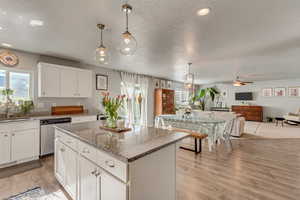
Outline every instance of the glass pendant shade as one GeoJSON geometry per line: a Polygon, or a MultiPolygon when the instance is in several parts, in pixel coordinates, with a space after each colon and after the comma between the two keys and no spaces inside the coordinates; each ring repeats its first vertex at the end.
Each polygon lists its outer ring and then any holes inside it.
{"type": "Polygon", "coordinates": [[[135,52],[137,48],[137,42],[135,38],[134,38],[130,32],[127,31],[123,33],[121,38],[120,45],[119,44],[121,54],[126,55],[133,55],[135,52]]]}
{"type": "Polygon", "coordinates": [[[97,49],[96,47],[95,54],[95,58],[96,62],[100,63],[101,64],[108,64],[109,60],[109,52],[107,48],[103,45],[103,31],[105,27],[105,25],[103,24],[97,24],[97,26],[100,30],[101,32],[100,39],[101,37],[100,44],[97,49]]]}
{"type": "Polygon", "coordinates": [[[128,4],[124,4],[122,7],[122,11],[126,13],[126,30],[121,36],[120,44],[119,45],[119,49],[121,54],[129,56],[129,55],[133,55],[137,49],[137,42],[133,35],[129,32],[128,25],[128,14],[132,12],[132,7],[128,4]]]}
{"type": "Polygon", "coordinates": [[[108,50],[105,46],[101,45],[96,49],[95,54],[95,58],[98,63],[103,64],[108,64],[109,59],[109,55],[108,50]]]}
{"type": "Polygon", "coordinates": [[[190,88],[189,89],[193,87],[194,81],[194,75],[191,73],[190,73],[186,75],[184,84],[186,88],[190,88]]]}
{"type": "Polygon", "coordinates": [[[185,88],[189,89],[193,88],[194,80],[194,74],[190,73],[190,68],[192,64],[193,63],[188,63],[188,72],[185,76],[184,80],[185,80],[184,82],[185,88]]]}

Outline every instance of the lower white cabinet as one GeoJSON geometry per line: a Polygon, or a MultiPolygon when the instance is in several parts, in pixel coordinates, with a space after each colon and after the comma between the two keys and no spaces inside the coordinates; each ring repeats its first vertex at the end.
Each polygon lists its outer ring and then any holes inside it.
{"type": "Polygon", "coordinates": [[[10,162],[10,151],[11,147],[10,149],[11,144],[10,139],[11,141],[10,136],[10,134],[6,132],[2,132],[4,133],[0,133],[0,164],[2,164],[10,162]]]}
{"type": "Polygon", "coordinates": [[[71,137],[61,132],[56,131],[55,148],[55,175],[57,179],[60,183],[74,200],[127,200],[127,185],[123,182],[109,173],[97,164],[87,158],[81,154],[77,148],[78,144],[73,142],[72,146],[64,142],[66,137],[71,137]]]}
{"type": "Polygon", "coordinates": [[[32,160],[38,159],[39,155],[39,123],[36,119],[36,121],[18,122],[14,122],[4,123],[0,125],[0,168],[5,167],[24,162],[32,160]]]}
{"type": "Polygon", "coordinates": [[[35,130],[29,129],[30,130],[19,131],[11,133],[11,157],[13,161],[20,160],[32,157],[34,155],[35,147],[35,130]]]}
{"type": "Polygon", "coordinates": [[[75,200],[77,196],[77,153],[69,147],[65,145],[58,140],[56,140],[55,145],[55,172],[56,176],[60,183],[64,186],[66,190],[73,199],[75,200]]]}
{"type": "Polygon", "coordinates": [[[99,178],[97,170],[98,167],[93,163],[86,159],[82,157],[80,157],[79,162],[79,189],[80,187],[79,196],[79,200],[86,200],[84,199],[93,200],[97,200],[101,198],[98,198],[100,191],[100,185],[99,178]]]}

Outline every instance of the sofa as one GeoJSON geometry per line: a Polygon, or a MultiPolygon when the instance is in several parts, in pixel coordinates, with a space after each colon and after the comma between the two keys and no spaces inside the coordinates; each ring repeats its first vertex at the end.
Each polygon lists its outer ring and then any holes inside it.
{"type": "Polygon", "coordinates": [[[298,112],[299,113],[288,113],[287,115],[283,116],[285,119],[285,120],[295,123],[300,123],[300,108],[298,112]]]}

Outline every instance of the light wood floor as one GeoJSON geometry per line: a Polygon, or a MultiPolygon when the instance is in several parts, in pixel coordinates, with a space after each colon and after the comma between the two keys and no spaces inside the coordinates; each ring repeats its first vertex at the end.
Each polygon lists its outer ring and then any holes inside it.
{"type": "MultiPolygon", "coordinates": [[[[242,139],[233,141],[234,151],[230,152],[225,147],[221,145],[216,152],[207,152],[205,145],[202,153],[196,156],[191,152],[180,150],[178,154],[177,187],[177,200],[258,200],[300,200],[300,139],[242,139]]],[[[62,190],[58,183],[55,179],[53,173],[53,157],[49,157],[42,160],[43,167],[6,178],[0,180],[0,199],[19,193],[33,187],[39,186],[50,192],[62,190]]]]}

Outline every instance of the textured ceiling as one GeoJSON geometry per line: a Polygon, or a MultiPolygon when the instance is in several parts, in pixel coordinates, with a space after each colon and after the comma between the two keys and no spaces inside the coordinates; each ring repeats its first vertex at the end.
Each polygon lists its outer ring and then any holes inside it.
{"type": "Polygon", "coordinates": [[[94,64],[94,50],[99,39],[99,33],[95,25],[100,22],[106,24],[109,28],[104,32],[105,45],[111,49],[110,63],[103,67],[118,69],[178,80],[182,80],[186,69],[187,62],[194,62],[191,71],[196,73],[196,83],[208,83],[232,80],[239,74],[243,80],[252,80],[298,78],[300,74],[300,1],[294,0],[157,0],[132,0],[128,2],[135,8],[129,18],[130,30],[135,36],[138,42],[138,49],[135,55],[128,57],[120,55],[117,50],[120,35],[124,30],[124,14],[119,10],[124,1],[114,0],[42,0],[0,0],[0,26],[4,28],[0,32],[0,43],[4,42],[12,44],[14,49],[78,60],[85,63],[94,64]],[[200,17],[196,15],[198,8],[209,7],[213,10],[208,16],[200,17]],[[32,19],[44,20],[44,27],[31,27],[28,22],[32,19]]]}

